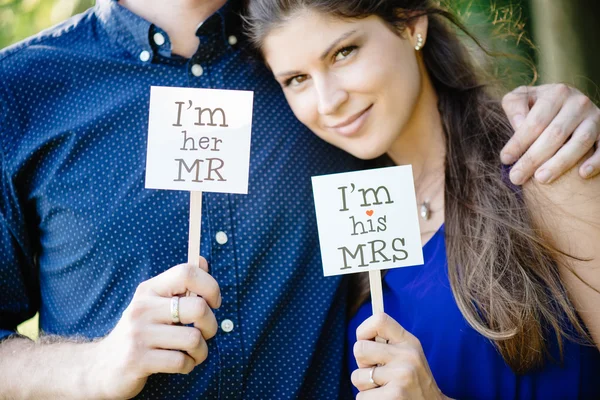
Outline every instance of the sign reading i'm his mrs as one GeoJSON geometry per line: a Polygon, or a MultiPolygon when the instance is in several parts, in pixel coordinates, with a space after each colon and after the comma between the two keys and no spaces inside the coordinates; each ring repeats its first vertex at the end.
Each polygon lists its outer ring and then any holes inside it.
{"type": "Polygon", "coordinates": [[[322,176],[312,178],[324,274],[328,276],[423,264],[423,258],[412,170],[410,165],[385,168],[322,176]]]}
{"type": "MultiPolygon", "coordinates": [[[[381,269],[419,265],[423,264],[423,258],[414,184],[411,166],[398,166],[393,167],[314,177],[312,181],[324,275],[329,276],[368,271],[373,314],[384,312],[381,276],[381,269]]],[[[376,342],[385,342],[384,338],[376,337],[376,342]]]]}

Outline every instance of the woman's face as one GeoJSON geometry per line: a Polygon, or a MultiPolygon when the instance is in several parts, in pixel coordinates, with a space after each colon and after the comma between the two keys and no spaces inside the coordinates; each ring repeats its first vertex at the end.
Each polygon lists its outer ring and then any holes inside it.
{"type": "Polygon", "coordinates": [[[401,37],[396,34],[380,19],[374,16],[357,20],[345,20],[309,11],[301,11],[269,33],[265,39],[263,49],[265,58],[275,77],[282,86],[287,100],[298,119],[322,139],[362,159],[371,159],[384,154],[412,122],[411,118],[418,102],[422,85],[420,68],[414,47],[413,35],[408,31],[401,37]]]}

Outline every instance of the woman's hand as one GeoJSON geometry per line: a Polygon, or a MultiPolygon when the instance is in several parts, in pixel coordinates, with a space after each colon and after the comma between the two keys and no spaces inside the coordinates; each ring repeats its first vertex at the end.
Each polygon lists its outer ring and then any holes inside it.
{"type": "Polygon", "coordinates": [[[354,354],[359,368],[352,373],[351,379],[353,384],[359,389],[358,400],[374,399],[378,400],[397,399],[425,399],[429,400],[442,399],[448,399],[440,391],[430,370],[419,340],[407,331],[399,324],[385,313],[381,313],[370,317],[357,328],[357,341],[354,346],[354,354]],[[387,340],[388,344],[373,342],[377,336],[387,340]]]}
{"type": "Polygon", "coordinates": [[[600,173],[600,149],[598,145],[600,134],[600,110],[591,100],[576,89],[563,84],[550,84],[534,87],[520,87],[507,94],[504,98],[502,105],[515,131],[514,135],[501,151],[501,161],[506,164],[517,163],[511,168],[510,178],[513,183],[520,185],[524,183],[535,173],[535,179],[541,183],[551,183],[585,158],[587,153],[595,146],[595,151],[579,168],[579,175],[583,178],[590,178],[600,173]]]}

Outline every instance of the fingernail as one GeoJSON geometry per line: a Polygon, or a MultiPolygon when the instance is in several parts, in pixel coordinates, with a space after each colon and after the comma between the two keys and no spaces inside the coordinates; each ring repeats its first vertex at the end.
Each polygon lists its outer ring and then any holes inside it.
{"type": "Polygon", "coordinates": [[[519,114],[513,118],[513,126],[517,129],[520,127],[523,122],[524,122],[525,118],[523,115],[519,114]]]}
{"type": "Polygon", "coordinates": [[[594,172],[594,167],[590,165],[589,165],[585,167],[583,173],[584,171],[584,177],[587,178],[591,176],[594,172]]]}
{"type": "Polygon", "coordinates": [[[551,173],[547,170],[546,169],[542,169],[542,170],[536,172],[535,177],[538,182],[543,183],[549,183],[552,179],[551,173]]]}
{"type": "Polygon", "coordinates": [[[518,170],[512,170],[510,174],[511,181],[516,185],[522,185],[523,175],[522,171],[518,170]]]}
{"type": "Polygon", "coordinates": [[[503,153],[505,152],[501,153],[501,162],[504,164],[512,164],[516,161],[516,157],[513,155],[509,153],[503,153]]]}

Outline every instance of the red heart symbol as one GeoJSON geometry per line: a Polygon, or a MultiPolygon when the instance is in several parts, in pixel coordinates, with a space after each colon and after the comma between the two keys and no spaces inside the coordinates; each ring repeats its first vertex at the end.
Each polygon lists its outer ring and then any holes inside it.
{"type": "Polygon", "coordinates": [[[372,216],[374,212],[373,210],[367,210],[366,213],[368,216],[372,216]]]}

